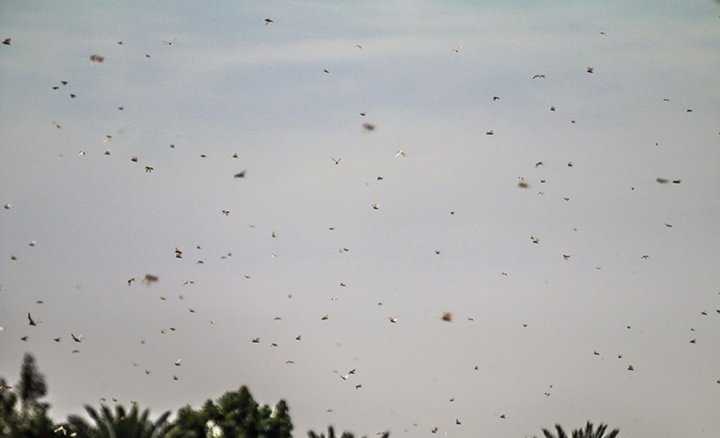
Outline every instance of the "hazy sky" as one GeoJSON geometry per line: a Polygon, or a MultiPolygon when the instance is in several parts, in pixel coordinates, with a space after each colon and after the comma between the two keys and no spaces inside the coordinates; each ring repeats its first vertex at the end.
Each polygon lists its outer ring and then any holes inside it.
{"type": "Polygon", "coordinates": [[[297,436],[332,425],[364,435],[390,429],[393,436],[431,436],[433,426],[444,436],[525,437],[559,422],[569,429],[590,420],[621,428],[621,436],[718,437],[720,423],[720,6],[711,0],[572,2],[531,1],[401,1],[33,2],[1,0],[0,39],[13,38],[0,49],[0,205],[0,253],[0,375],[16,383],[23,353],[32,351],[48,381],[52,416],[59,420],[104,397],[137,402],[155,413],[205,401],[246,383],[259,402],[289,401],[297,436]],[[145,273],[159,276],[157,284],[142,284],[145,273]],[[354,367],[358,371],[346,381],[338,377],[354,367]],[[89,61],[92,53],[104,56],[102,64],[89,61]],[[43,322],[29,327],[26,313],[43,322]],[[453,312],[453,322],[442,321],[443,312],[453,312]],[[69,333],[85,337],[78,345],[69,333]]]}

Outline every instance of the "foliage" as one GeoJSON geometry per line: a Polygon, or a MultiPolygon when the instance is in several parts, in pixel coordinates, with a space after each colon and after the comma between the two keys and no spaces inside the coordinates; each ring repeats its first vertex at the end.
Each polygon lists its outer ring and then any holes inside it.
{"type": "MultiPolygon", "coordinates": [[[[606,434],[607,425],[601,423],[596,429],[591,422],[588,421],[584,429],[581,428],[573,430],[572,434],[572,438],[616,438],[619,434],[619,429],[615,429],[606,434]]],[[[543,434],[545,438],[568,438],[567,434],[559,424],[555,424],[555,429],[558,435],[555,435],[547,429],[543,429],[543,434]]]]}
{"type": "Polygon", "coordinates": [[[0,401],[0,437],[27,438],[52,435],[53,424],[48,416],[49,404],[39,400],[47,394],[47,388],[44,377],[37,369],[34,357],[27,352],[24,357],[19,381],[14,388],[9,387],[4,379],[0,378],[0,401]]]}
{"type": "Polygon", "coordinates": [[[547,429],[543,429],[543,434],[545,438],[568,438],[568,436],[562,427],[558,424],[557,425],[556,423],[555,428],[557,432],[557,435],[555,435],[547,429]]]}
{"type": "MultiPolygon", "coordinates": [[[[40,400],[48,393],[44,376],[38,372],[33,355],[26,353],[23,360],[19,381],[13,388],[0,376],[0,437],[27,438],[56,436],[60,432],[79,438],[292,438],[293,426],[287,403],[282,399],[273,407],[258,404],[246,386],[225,393],[215,401],[208,399],[200,409],[196,410],[189,406],[180,408],[174,421],[168,421],[170,411],[165,412],[154,421],[149,419],[149,409],[140,412],[136,404],[128,411],[121,405],[116,405],[114,411],[105,404],[98,410],[86,404],[85,409],[94,425],[77,415],[69,415],[66,423],[55,428],[48,415],[50,405],[40,400]]],[[[589,420],[584,427],[573,430],[570,437],[560,425],[556,423],[554,431],[542,429],[544,438],[618,438],[619,429],[607,432],[608,426],[602,423],[596,427],[589,420]]],[[[308,431],[308,438],[338,438],[332,425],[328,426],[327,434],[308,431]]],[[[355,438],[352,433],[343,431],[339,438],[355,438]]],[[[389,432],[384,432],[380,438],[389,438],[389,432]]]]}
{"type": "MultiPolygon", "coordinates": [[[[336,435],[333,426],[328,426],[328,432],[327,436],[324,434],[318,434],[313,431],[308,431],[308,437],[311,438],[336,438],[336,435]]],[[[340,438],[354,438],[354,434],[347,432],[343,432],[340,438]]],[[[385,432],[379,437],[384,438],[389,438],[389,432],[385,432]]]]}
{"type": "Polygon", "coordinates": [[[167,419],[171,412],[165,412],[154,422],[148,419],[150,410],[146,409],[140,414],[137,405],[133,405],[128,413],[122,405],[115,405],[115,413],[106,405],[101,405],[100,412],[87,404],[85,409],[94,423],[93,427],[83,418],[76,415],[69,415],[67,423],[67,428],[70,433],[75,433],[78,438],[157,438],[164,437],[169,427],[167,419]]]}
{"type": "Polygon", "coordinates": [[[201,409],[196,411],[189,406],[180,409],[176,420],[168,435],[171,438],[203,438],[211,436],[216,436],[226,438],[291,438],[293,427],[289,412],[289,407],[285,401],[281,400],[275,405],[274,409],[267,405],[259,405],[245,385],[235,391],[229,391],[224,394],[215,402],[207,400],[201,409]]]}
{"type": "Polygon", "coordinates": [[[30,353],[26,353],[23,359],[23,363],[21,369],[20,381],[17,385],[17,393],[20,399],[22,412],[26,413],[33,409],[37,409],[40,403],[39,399],[43,397],[47,394],[47,388],[44,377],[37,369],[34,356],[30,353]]]}

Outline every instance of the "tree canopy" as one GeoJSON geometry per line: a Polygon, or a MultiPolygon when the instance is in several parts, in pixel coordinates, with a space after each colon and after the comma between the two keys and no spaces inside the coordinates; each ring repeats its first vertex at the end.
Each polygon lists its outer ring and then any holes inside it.
{"type": "Polygon", "coordinates": [[[53,423],[47,414],[51,405],[40,400],[47,394],[47,387],[44,376],[39,372],[35,363],[35,358],[31,354],[25,353],[21,367],[20,380],[14,387],[10,386],[4,378],[0,378],[0,401],[0,437],[28,438],[53,435],[53,423]]]}
{"type": "MultiPolygon", "coordinates": [[[[585,424],[585,428],[579,428],[572,431],[572,438],[616,438],[619,434],[619,429],[615,429],[606,434],[607,425],[601,423],[597,428],[589,421],[585,424]]],[[[567,438],[569,437],[560,424],[555,424],[555,430],[556,434],[547,429],[543,429],[543,434],[545,438],[567,438]]]]}
{"type": "MultiPolygon", "coordinates": [[[[50,404],[40,400],[47,395],[48,388],[44,377],[39,371],[33,356],[26,352],[21,366],[20,379],[13,387],[0,376],[0,438],[42,438],[58,436],[78,438],[292,438],[293,425],[288,403],[282,399],[273,406],[258,403],[246,385],[225,393],[215,400],[207,399],[201,407],[196,409],[188,405],[180,408],[172,420],[170,411],[164,412],[153,420],[148,409],[141,410],[135,402],[128,411],[121,403],[111,407],[102,403],[99,408],[88,405],[84,405],[86,417],[70,414],[65,422],[54,424],[48,415],[50,404]]],[[[584,428],[576,428],[570,435],[557,423],[554,430],[542,429],[543,438],[618,438],[619,429],[607,430],[608,426],[602,423],[597,426],[588,421],[584,428]]],[[[326,432],[307,431],[308,438],[338,438],[333,426],[329,426],[326,432]]],[[[343,431],[339,438],[355,438],[354,433],[343,431]]],[[[390,432],[377,433],[382,438],[389,438],[390,432]]]]}

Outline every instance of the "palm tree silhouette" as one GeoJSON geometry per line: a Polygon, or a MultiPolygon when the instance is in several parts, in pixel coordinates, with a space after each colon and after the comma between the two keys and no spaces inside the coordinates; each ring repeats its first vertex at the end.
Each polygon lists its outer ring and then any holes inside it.
{"type": "MultiPolygon", "coordinates": [[[[572,438],[616,438],[619,433],[619,429],[614,429],[607,434],[605,433],[607,429],[607,425],[601,423],[596,429],[589,420],[586,424],[585,429],[582,428],[573,430],[572,434],[572,438]]],[[[568,438],[567,434],[563,429],[561,425],[557,424],[555,426],[556,435],[548,429],[543,429],[543,434],[545,438],[568,438]]]]}
{"type": "Polygon", "coordinates": [[[86,404],[85,409],[95,425],[91,425],[81,417],[76,415],[69,416],[67,423],[71,431],[75,433],[78,438],[113,438],[117,437],[132,438],[159,438],[164,437],[170,426],[167,421],[170,411],[165,412],[153,422],[149,418],[149,410],[145,409],[141,414],[135,404],[128,413],[122,405],[117,405],[114,412],[106,405],[101,405],[100,411],[86,404]]]}

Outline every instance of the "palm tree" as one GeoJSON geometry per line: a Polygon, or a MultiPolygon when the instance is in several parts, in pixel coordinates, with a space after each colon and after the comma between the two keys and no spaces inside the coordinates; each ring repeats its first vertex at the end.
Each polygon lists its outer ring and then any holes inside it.
{"type": "MultiPolygon", "coordinates": [[[[308,434],[309,438],[326,438],[325,434],[320,433],[322,434],[318,435],[313,431],[309,431],[308,434]]],[[[336,438],[335,432],[333,426],[329,426],[328,429],[328,433],[327,438],[336,438]]],[[[342,438],[354,438],[354,437],[351,433],[344,432],[341,437],[342,438]]]]}
{"type": "Polygon", "coordinates": [[[148,419],[150,410],[146,409],[141,414],[135,404],[127,413],[123,406],[117,405],[114,412],[106,405],[102,405],[99,412],[91,406],[86,405],[85,410],[96,425],[92,426],[80,416],[74,415],[69,416],[67,422],[69,430],[76,433],[78,438],[163,438],[171,425],[166,421],[171,412],[165,412],[154,422],[148,419]]]}
{"type": "Polygon", "coordinates": [[[568,436],[561,426],[561,425],[557,424],[556,423],[555,428],[557,432],[557,435],[555,435],[547,429],[543,429],[543,434],[545,438],[568,438],[568,436]]]}
{"type": "MultiPolygon", "coordinates": [[[[582,428],[573,430],[572,434],[572,438],[616,438],[619,433],[619,429],[615,429],[606,435],[607,425],[601,423],[596,430],[592,423],[587,421],[584,431],[582,428]]],[[[559,424],[555,424],[555,428],[557,435],[554,435],[549,429],[543,429],[543,434],[545,438],[568,438],[567,434],[559,424]]]]}
{"type": "Polygon", "coordinates": [[[605,434],[606,428],[607,430],[607,425],[601,423],[595,430],[592,423],[588,421],[585,426],[585,430],[577,429],[573,431],[572,438],[616,438],[619,433],[619,429],[614,429],[607,434],[605,434]]]}

